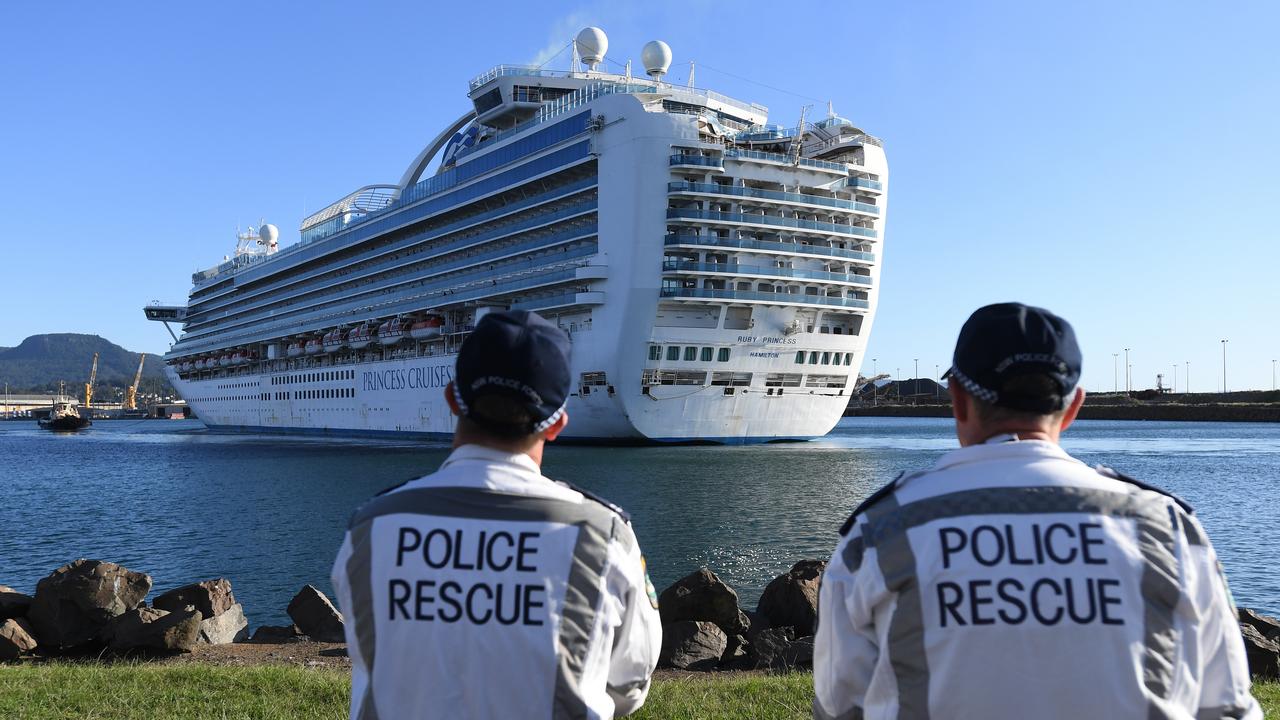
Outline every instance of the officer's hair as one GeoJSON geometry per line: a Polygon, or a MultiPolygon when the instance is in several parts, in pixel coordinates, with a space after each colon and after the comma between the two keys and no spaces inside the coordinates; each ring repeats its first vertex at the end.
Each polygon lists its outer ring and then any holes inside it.
{"type": "Polygon", "coordinates": [[[1004,382],[997,392],[1002,395],[1008,394],[1039,398],[1044,398],[1059,410],[1044,412],[1031,411],[994,405],[973,397],[975,412],[979,420],[986,424],[1013,421],[1026,421],[1035,422],[1047,417],[1058,419],[1066,412],[1066,406],[1057,381],[1047,375],[1039,374],[1030,374],[1013,377],[1004,382]]]}
{"type": "Polygon", "coordinates": [[[468,416],[461,417],[459,423],[465,423],[475,432],[506,442],[535,441],[538,435],[530,430],[535,423],[532,415],[522,401],[512,396],[489,394],[475,399],[470,405],[468,416]]]}

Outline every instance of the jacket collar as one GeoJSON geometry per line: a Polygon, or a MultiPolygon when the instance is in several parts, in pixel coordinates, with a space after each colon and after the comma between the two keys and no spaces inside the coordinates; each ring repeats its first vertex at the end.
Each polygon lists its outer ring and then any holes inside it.
{"type": "Polygon", "coordinates": [[[455,449],[441,466],[442,469],[452,464],[467,462],[498,463],[514,466],[520,470],[541,477],[542,473],[540,468],[529,455],[522,453],[512,453],[476,444],[467,444],[455,449]]]}
{"type": "Polygon", "coordinates": [[[1057,444],[1046,440],[1020,440],[1007,435],[998,435],[983,443],[960,448],[947,453],[939,458],[932,471],[939,471],[967,463],[1001,459],[1027,458],[1057,459],[1080,463],[1057,444]]]}

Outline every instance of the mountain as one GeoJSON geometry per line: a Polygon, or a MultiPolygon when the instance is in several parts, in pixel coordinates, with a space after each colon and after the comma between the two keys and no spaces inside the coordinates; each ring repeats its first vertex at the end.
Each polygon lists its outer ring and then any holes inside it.
{"type": "MultiPolygon", "coordinates": [[[[124,388],[131,384],[140,356],[96,335],[61,333],[30,336],[16,347],[0,349],[0,383],[9,383],[10,392],[35,391],[57,391],[59,381],[66,381],[68,393],[79,395],[88,378],[94,352],[99,353],[96,387],[98,391],[109,387],[124,388]]],[[[168,383],[163,374],[163,361],[158,355],[148,354],[143,371],[143,384],[148,386],[157,381],[167,388],[168,383]]]]}

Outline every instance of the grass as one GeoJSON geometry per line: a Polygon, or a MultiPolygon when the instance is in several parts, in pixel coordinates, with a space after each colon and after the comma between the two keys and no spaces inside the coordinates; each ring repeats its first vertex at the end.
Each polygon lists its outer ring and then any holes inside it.
{"type": "MultiPolygon", "coordinates": [[[[0,665],[0,718],[19,720],[74,719],[94,720],[179,719],[221,720],[306,718],[345,719],[349,692],[346,672],[283,666],[165,666],[138,664],[51,663],[26,665],[0,665]]],[[[658,678],[644,708],[631,717],[638,719],[707,720],[722,718],[761,720],[811,718],[812,678],[808,673],[779,676],[725,675],[658,678]]],[[[1262,704],[1267,718],[1280,720],[1280,683],[1255,684],[1254,692],[1262,704]]]]}

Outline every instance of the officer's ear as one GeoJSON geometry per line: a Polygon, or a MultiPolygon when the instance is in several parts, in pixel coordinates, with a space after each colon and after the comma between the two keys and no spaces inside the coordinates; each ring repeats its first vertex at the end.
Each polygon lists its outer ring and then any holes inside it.
{"type": "Polygon", "coordinates": [[[1060,433],[1065,431],[1075,420],[1085,400],[1085,390],[1081,387],[1077,387],[1074,396],[1072,400],[1063,414],[1059,429],[1060,433]]]}
{"type": "Polygon", "coordinates": [[[567,411],[562,411],[559,417],[555,423],[543,432],[543,437],[547,442],[554,441],[559,434],[564,430],[568,423],[568,415],[567,411]]]}
{"type": "Polygon", "coordinates": [[[948,391],[951,398],[951,403],[953,412],[953,416],[958,423],[963,423],[968,421],[972,411],[970,403],[970,397],[957,382],[953,381],[948,383],[948,391]]]}
{"type": "Polygon", "coordinates": [[[454,394],[454,384],[451,380],[444,389],[444,396],[453,415],[461,417],[462,413],[457,403],[457,400],[454,394]]]}

